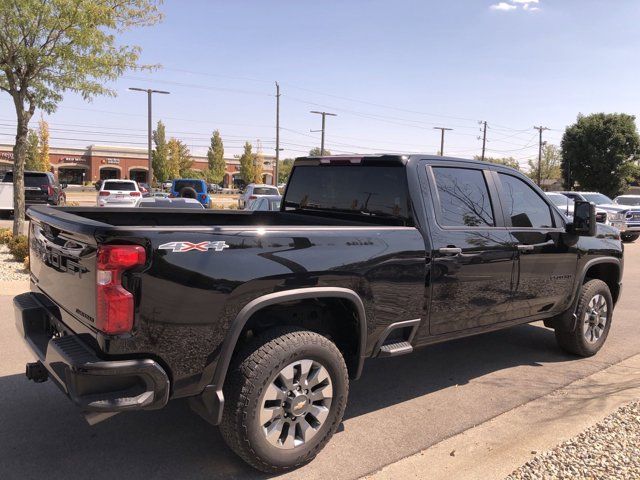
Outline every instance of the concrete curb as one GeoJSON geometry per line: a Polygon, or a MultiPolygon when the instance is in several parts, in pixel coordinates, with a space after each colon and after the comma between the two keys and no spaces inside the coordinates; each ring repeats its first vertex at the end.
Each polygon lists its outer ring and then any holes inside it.
{"type": "Polygon", "coordinates": [[[635,355],[615,365],[500,415],[484,423],[434,445],[423,451],[387,466],[381,470],[363,478],[375,480],[405,478],[438,479],[502,479],[540,452],[549,450],[597,423],[621,406],[640,398],[640,355],[635,355]]]}

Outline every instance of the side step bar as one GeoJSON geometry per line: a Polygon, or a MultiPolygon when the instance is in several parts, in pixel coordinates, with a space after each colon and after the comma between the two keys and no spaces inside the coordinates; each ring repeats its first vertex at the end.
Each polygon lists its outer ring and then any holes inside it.
{"type": "Polygon", "coordinates": [[[393,344],[383,345],[378,353],[378,357],[387,357],[401,355],[410,353],[413,351],[413,347],[407,340],[402,342],[395,343],[393,344]]]}

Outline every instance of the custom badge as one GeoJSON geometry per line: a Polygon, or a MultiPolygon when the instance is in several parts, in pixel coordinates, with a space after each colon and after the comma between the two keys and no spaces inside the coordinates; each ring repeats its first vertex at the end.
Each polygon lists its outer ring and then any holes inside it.
{"type": "Polygon", "coordinates": [[[169,250],[176,253],[182,253],[195,250],[198,251],[205,252],[209,250],[213,250],[217,252],[220,252],[229,247],[225,241],[216,241],[212,242],[208,241],[193,243],[184,241],[182,242],[171,242],[160,245],[158,248],[162,250],[169,250]]]}

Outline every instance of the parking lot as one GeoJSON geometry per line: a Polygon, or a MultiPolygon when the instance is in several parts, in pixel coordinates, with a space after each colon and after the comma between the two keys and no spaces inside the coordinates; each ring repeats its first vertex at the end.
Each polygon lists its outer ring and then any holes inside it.
{"type": "MultiPolygon", "coordinates": [[[[603,350],[592,359],[577,359],[561,352],[556,346],[553,332],[537,323],[429,347],[405,357],[369,360],[361,380],[352,384],[348,409],[343,423],[333,440],[315,461],[284,478],[358,478],[500,414],[640,352],[640,329],[633,297],[640,291],[640,243],[626,245],[626,264],[622,299],[617,308],[611,333],[603,350]]],[[[46,473],[49,478],[264,478],[236,458],[224,444],[218,431],[192,414],[185,400],[174,401],[162,411],[121,414],[91,428],[52,383],[37,385],[27,381],[23,374],[24,366],[31,358],[14,329],[11,296],[0,296],[0,402],[3,406],[0,416],[0,478],[40,478],[46,473]]]]}

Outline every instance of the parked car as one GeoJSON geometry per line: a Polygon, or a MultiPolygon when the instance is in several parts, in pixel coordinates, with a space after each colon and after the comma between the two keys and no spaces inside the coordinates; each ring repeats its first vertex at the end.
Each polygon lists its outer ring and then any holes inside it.
{"type": "Polygon", "coordinates": [[[575,200],[587,201],[595,204],[598,210],[598,221],[618,228],[621,232],[621,237],[624,242],[632,242],[640,237],[640,208],[635,208],[617,204],[607,196],[598,192],[562,191],[561,193],[575,200]]]}
{"type": "MultiPolygon", "coordinates": [[[[64,190],[67,186],[66,184],[57,182],[53,174],[49,172],[24,171],[25,205],[28,207],[34,205],[43,205],[62,206],[66,204],[66,195],[64,190]]],[[[13,212],[14,207],[13,202],[13,172],[10,171],[5,173],[4,177],[0,183],[0,214],[5,216],[13,212]]]]}
{"type": "Polygon", "coordinates": [[[158,191],[151,193],[151,197],[156,198],[169,198],[170,194],[167,192],[156,192],[158,191]]]}
{"type": "Polygon", "coordinates": [[[101,185],[97,198],[97,203],[98,207],[136,207],[142,197],[141,193],[136,182],[132,180],[104,180],[101,185]]]}
{"type": "Polygon", "coordinates": [[[247,209],[254,211],[279,211],[280,209],[282,197],[281,195],[267,195],[259,197],[250,204],[247,209]]]}
{"type": "Polygon", "coordinates": [[[554,329],[560,348],[584,358],[596,354],[606,341],[621,290],[624,252],[618,229],[596,223],[593,204],[577,200],[572,224],[530,179],[513,169],[496,164],[423,155],[369,155],[344,161],[343,157],[304,158],[295,160],[280,212],[170,211],[67,209],[31,208],[30,258],[31,291],[14,298],[16,326],[38,361],[27,366],[27,377],[39,382],[51,377],[94,424],[122,411],[162,409],[171,398],[188,398],[192,409],[212,424],[220,424],[223,437],[232,450],[257,469],[276,474],[311,462],[341,424],[351,380],[359,378],[366,358],[398,356],[435,343],[536,321],[554,329]]]}
{"type": "Polygon", "coordinates": [[[240,196],[238,200],[238,205],[240,209],[244,209],[248,207],[252,202],[261,196],[268,195],[280,195],[280,193],[276,187],[271,185],[259,184],[252,184],[247,185],[244,191],[240,196]]]}
{"type": "Polygon", "coordinates": [[[618,205],[627,206],[640,206],[640,195],[633,195],[629,194],[627,195],[620,195],[613,199],[613,202],[618,205]]]}
{"type": "Polygon", "coordinates": [[[207,191],[210,193],[221,193],[223,189],[223,188],[221,185],[213,183],[209,183],[208,185],[207,183],[207,191]]]}
{"type": "Polygon", "coordinates": [[[178,179],[173,181],[170,191],[170,198],[190,198],[198,200],[205,208],[209,208],[211,203],[211,199],[207,192],[206,182],[201,179],[178,179]]]}
{"type": "Polygon", "coordinates": [[[143,182],[139,182],[138,185],[139,189],[141,192],[143,198],[151,196],[151,192],[152,190],[149,184],[143,182]]]}
{"type": "Polygon", "coordinates": [[[171,208],[204,209],[204,207],[197,199],[187,198],[179,198],[159,197],[155,197],[142,198],[137,207],[146,208],[171,208]]]}

